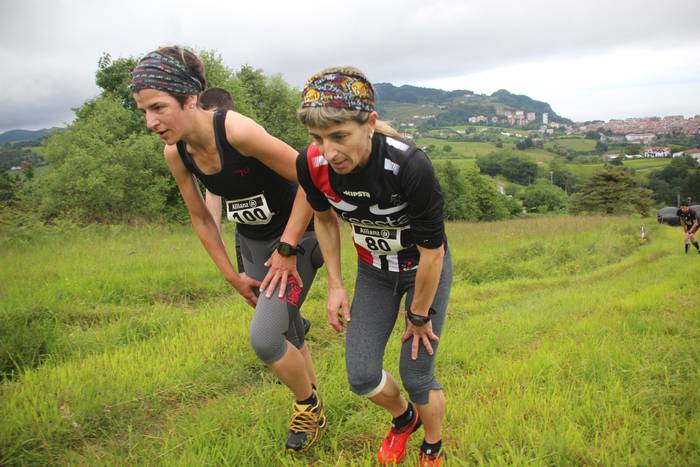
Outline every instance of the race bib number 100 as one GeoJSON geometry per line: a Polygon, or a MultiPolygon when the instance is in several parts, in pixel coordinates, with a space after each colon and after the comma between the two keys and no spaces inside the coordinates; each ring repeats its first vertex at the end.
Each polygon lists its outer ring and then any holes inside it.
{"type": "Polygon", "coordinates": [[[392,252],[396,253],[408,247],[401,244],[401,232],[406,228],[396,228],[374,227],[353,224],[353,236],[355,243],[371,251],[383,254],[392,252]]]}
{"type": "Polygon", "coordinates": [[[272,218],[272,214],[266,201],[264,194],[260,194],[247,198],[235,200],[226,200],[227,216],[229,220],[240,224],[257,225],[261,225],[268,224],[272,218]]]}

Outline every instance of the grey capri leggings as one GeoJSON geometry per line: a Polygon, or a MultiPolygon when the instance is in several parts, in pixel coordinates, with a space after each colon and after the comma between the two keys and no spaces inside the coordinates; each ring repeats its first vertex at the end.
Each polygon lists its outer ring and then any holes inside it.
{"type": "MultiPolygon", "coordinates": [[[[351,316],[346,335],[346,365],[349,384],[352,391],[364,396],[369,394],[381,384],[383,377],[383,359],[386,345],[396,322],[402,297],[406,293],[406,304],[410,307],[414,292],[416,270],[401,272],[392,272],[384,271],[358,260],[358,272],[351,312],[351,316]]],[[[417,360],[411,360],[412,338],[402,344],[400,358],[400,374],[403,385],[412,401],[417,404],[428,404],[429,391],[442,389],[434,374],[434,363],[439,345],[436,340],[431,343],[434,351],[433,355],[429,355],[421,342],[417,360]]],[[[445,319],[452,279],[452,268],[450,251],[447,247],[439,284],[432,305],[437,314],[431,316],[432,327],[435,334],[440,336],[445,319]]]]}
{"type": "MultiPolygon", "coordinates": [[[[278,298],[279,285],[275,290],[271,298],[266,298],[264,294],[260,294],[250,327],[249,335],[252,346],[258,357],[266,364],[274,363],[283,357],[286,352],[288,341],[298,348],[304,345],[304,331],[299,310],[312,284],[318,268],[324,263],[314,232],[305,232],[299,242],[306,253],[297,255],[297,269],[305,287],[301,288],[292,277],[288,283],[284,298],[278,298]]],[[[248,276],[261,281],[265,276],[268,269],[264,264],[276,248],[279,239],[263,240],[255,240],[239,234],[236,238],[240,247],[245,272],[248,276]]]]}

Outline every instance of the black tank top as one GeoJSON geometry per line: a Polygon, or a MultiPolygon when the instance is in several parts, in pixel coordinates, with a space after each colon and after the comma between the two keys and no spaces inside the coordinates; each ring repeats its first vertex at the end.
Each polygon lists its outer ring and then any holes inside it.
{"type": "Polygon", "coordinates": [[[225,208],[229,219],[236,222],[239,233],[253,239],[267,240],[281,235],[289,217],[296,192],[297,186],[281,176],[255,158],[242,156],[227,140],[225,126],[226,110],[219,110],[214,115],[214,133],[222,170],[209,176],[201,171],[187,151],[185,142],[179,140],[177,147],[180,158],[187,169],[196,176],[210,192],[222,196],[225,200],[225,208]]]}

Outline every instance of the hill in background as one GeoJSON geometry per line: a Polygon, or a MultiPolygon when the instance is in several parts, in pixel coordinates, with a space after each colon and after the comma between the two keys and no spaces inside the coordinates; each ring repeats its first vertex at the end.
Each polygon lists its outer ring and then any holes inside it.
{"type": "Polygon", "coordinates": [[[504,89],[497,91],[490,95],[477,94],[469,90],[459,90],[449,91],[405,85],[398,87],[390,83],[377,83],[375,87],[380,114],[385,118],[412,126],[421,127],[459,125],[472,123],[495,124],[519,124],[519,126],[537,126],[547,122],[572,123],[569,119],[559,116],[548,103],[535,100],[527,96],[514,94],[504,89]]]}
{"type": "Polygon", "coordinates": [[[60,128],[54,127],[53,128],[37,130],[23,130],[19,129],[15,130],[10,130],[0,134],[0,145],[8,143],[29,141],[33,141],[41,139],[49,135],[56,130],[60,130],[60,128]]]}

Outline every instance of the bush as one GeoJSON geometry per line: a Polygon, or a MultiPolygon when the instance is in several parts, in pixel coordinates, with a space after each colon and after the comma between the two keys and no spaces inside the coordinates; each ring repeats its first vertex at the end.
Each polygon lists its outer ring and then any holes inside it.
{"type": "Polygon", "coordinates": [[[551,212],[559,212],[565,210],[567,203],[567,195],[562,189],[554,185],[539,183],[527,187],[524,194],[523,203],[528,210],[540,213],[551,212]]]}

